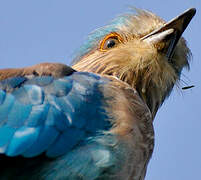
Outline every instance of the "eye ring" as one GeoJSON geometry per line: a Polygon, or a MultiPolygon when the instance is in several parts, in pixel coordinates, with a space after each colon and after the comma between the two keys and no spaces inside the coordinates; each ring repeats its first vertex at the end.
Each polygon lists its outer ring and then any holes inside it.
{"type": "Polygon", "coordinates": [[[116,47],[119,43],[123,41],[123,40],[119,34],[115,32],[113,32],[109,34],[105,36],[105,37],[100,44],[100,51],[107,51],[112,48],[116,47]]]}

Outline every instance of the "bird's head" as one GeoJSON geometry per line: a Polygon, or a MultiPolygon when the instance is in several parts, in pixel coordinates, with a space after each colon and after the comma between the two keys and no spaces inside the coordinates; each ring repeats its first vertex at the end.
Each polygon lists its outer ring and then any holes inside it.
{"type": "Polygon", "coordinates": [[[195,13],[195,9],[190,9],[174,19],[167,23],[157,16],[150,12],[137,9],[135,14],[126,14],[118,17],[106,26],[98,29],[91,33],[86,43],[81,48],[77,56],[73,62],[73,68],[79,71],[87,71],[105,75],[112,75],[127,83],[131,86],[136,89],[142,98],[147,104],[154,116],[159,107],[171,91],[174,85],[179,79],[182,69],[189,66],[188,62],[190,55],[190,51],[187,46],[185,40],[180,37],[195,13]]]}

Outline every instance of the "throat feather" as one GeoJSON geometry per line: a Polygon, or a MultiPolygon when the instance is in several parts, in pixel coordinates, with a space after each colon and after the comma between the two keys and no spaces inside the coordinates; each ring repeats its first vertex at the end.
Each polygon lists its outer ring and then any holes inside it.
{"type": "MultiPolygon", "coordinates": [[[[114,61],[109,58],[101,58],[92,59],[94,58],[86,59],[82,59],[72,67],[78,71],[84,71],[91,72],[103,75],[109,75],[114,76],[130,85],[132,88],[136,89],[143,100],[147,105],[151,111],[153,116],[154,117],[158,109],[162,104],[165,99],[170,93],[175,83],[178,78],[174,72],[170,71],[166,71],[162,68],[163,66],[156,61],[151,61],[146,64],[136,64],[136,66],[125,66],[125,63],[114,61]]],[[[166,68],[167,70],[167,65],[166,68]]]]}

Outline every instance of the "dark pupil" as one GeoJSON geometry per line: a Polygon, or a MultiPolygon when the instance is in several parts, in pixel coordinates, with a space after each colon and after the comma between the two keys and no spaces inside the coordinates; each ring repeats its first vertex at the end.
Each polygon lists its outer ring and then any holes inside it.
{"type": "Polygon", "coordinates": [[[111,48],[115,46],[115,41],[113,40],[109,40],[107,43],[107,48],[111,48]]]}

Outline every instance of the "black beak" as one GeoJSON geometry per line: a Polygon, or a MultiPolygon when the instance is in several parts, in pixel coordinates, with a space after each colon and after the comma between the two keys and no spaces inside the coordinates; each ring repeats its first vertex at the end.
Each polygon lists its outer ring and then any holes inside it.
{"type": "Polygon", "coordinates": [[[155,44],[159,43],[163,41],[169,41],[168,47],[166,53],[169,60],[170,62],[174,51],[174,50],[180,38],[188,25],[192,19],[196,12],[196,8],[192,8],[185,11],[185,12],[168,22],[158,29],[143,37],[141,39],[152,43],[155,44]]]}

